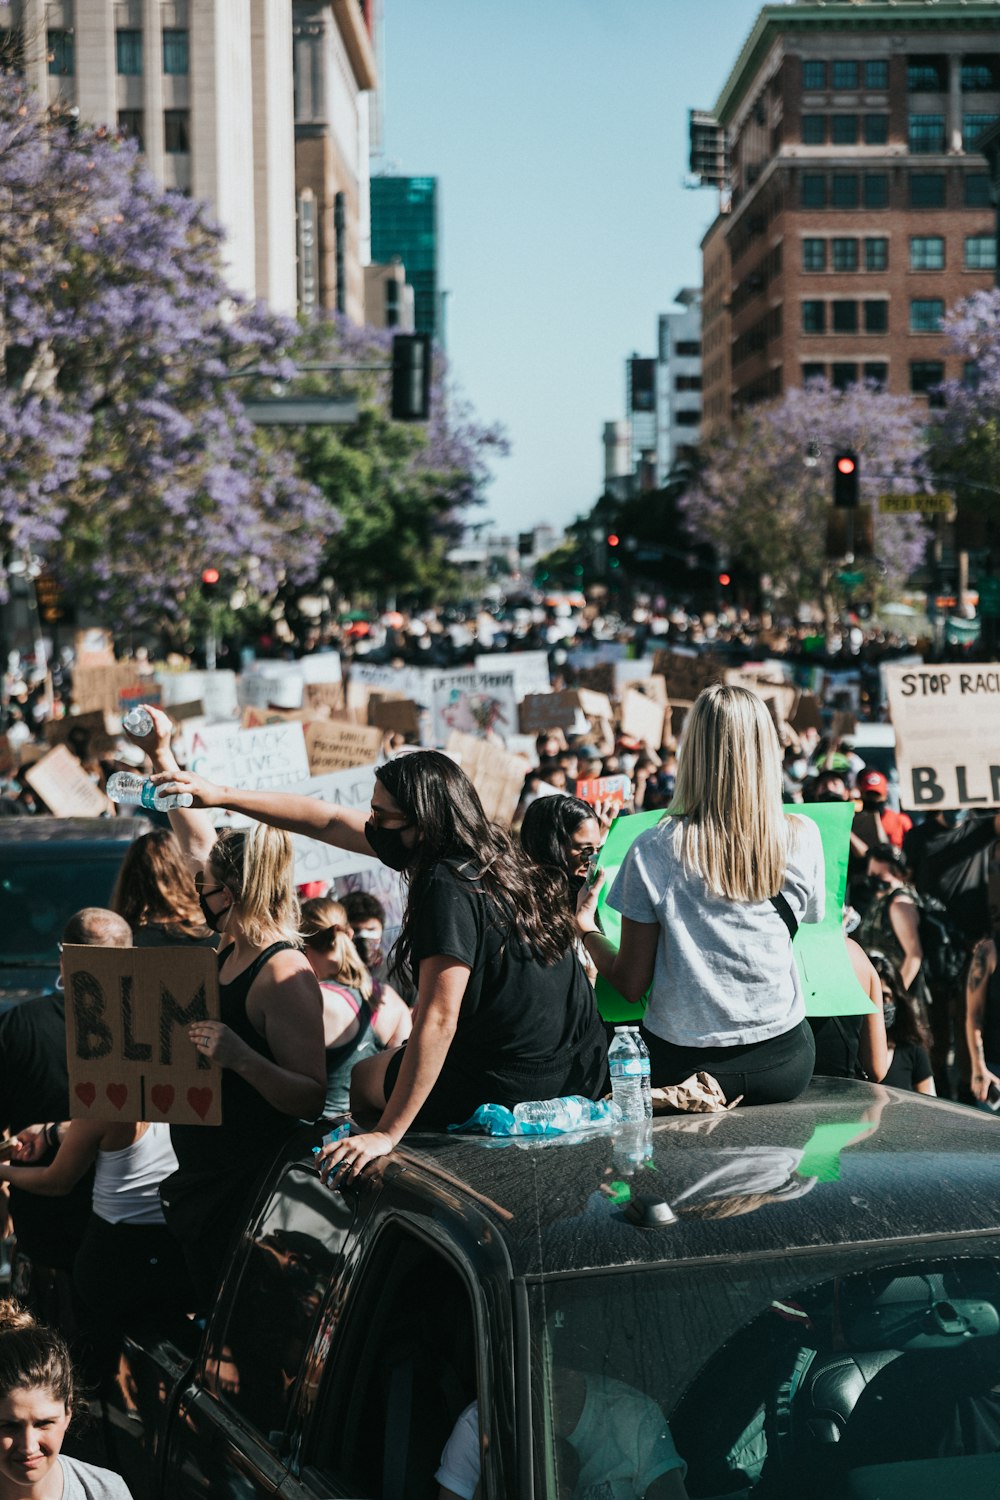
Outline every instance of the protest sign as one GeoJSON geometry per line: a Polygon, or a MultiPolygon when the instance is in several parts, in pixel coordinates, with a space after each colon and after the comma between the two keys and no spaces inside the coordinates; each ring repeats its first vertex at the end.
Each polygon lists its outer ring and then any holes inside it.
{"type": "Polygon", "coordinates": [[[100,787],[89,777],[74,754],[63,744],[55,747],[24,772],[24,779],[45,804],[53,815],[60,817],[99,817],[112,810],[112,804],[100,787]]]}
{"type": "Polygon", "coordinates": [[[576,691],[547,692],[526,695],[519,706],[519,725],[522,733],[531,734],[558,728],[569,729],[574,724],[579,703],[576,691]]]}
{"type": "MultiPolygon", "coordinates": [[[[853,808],[851,803],[789,805],[784,812],[811,818],[818,826],[823,844],[825,867],[825,915],[821,923],[800,924],[792,947],[803,988],[808,1017],[865,1015],[875,1008],[855,976],[846,945],[842,922],[853,808]]],[[[661,811],[617,817],[599,856],[598,866],[606,872],[598,897],[598,913],[602,931],[616,947],[621,941],[621,916],[606,899],[626,853],[638,836],[665,819],[661,811]]],[[[598,1007],[605,1022],[639,1022],[645,1004],[630,1005],[599,975],[596,988],[598,1007]]]]}
{"type": "Polygon", "coordinates": [[[341,662],[337,652],[319,652],[302,657],[295,662],[305,684],[314,685],[340,683],[342,679],[341,662]]]}
{"type": "Polygon", "coordinates": [[[337,900],[356,891],[363,891],[376,897],[382,905],[385,914],[381,947],[383,954],[388,957],[401,929],[406,902],[406,885],[398,872],[376,861],[372,869],[360,870],[334,879],[331,893],[337,900]]]}
{"type": "Polygon", "coordinates": [[[568,662],[575,669],[585,669],[606,664],[610,665],[626,659],[628,652],[628,643],[617,641],[600,641],[573,647],[567,653],[568,662]]]}
{"type": "Polygon", "coordinates": [[[152,679],[147,679],[143,682],[137,682],[119,689],[118,696],[118,712],[123,718],[133,709],[142,704],[158,707],[162,704],[161,686],[152,679]]]}
{"type": "Polygon", "coordinates": [[[370,724],[385,732],[399,733],[405,735],[420,734],[420,709],[413,701],[394,694],[382,694],[372,692],[368,705],[368,719],[370,724]]]}
{"type": "Polygon", "coordinates": [[[616,696],[620,696],[626,687],[644,681],[653,675],[655,664],[654,658],[650,656],[616,662],[614,666],[616,696]]]}
{"type": "Polygon", "coordinates": [[[187,1034],[194,1021],[219,1019],[218,957],[211,949],[192,947],[120,949],[67,944],[63,949],[70,1118],[132,1122],[151,1121],[210,1126],[222,1123],[220,1070],[197,1051],[187,1034]]]}
{"type": "Polygon", "coordinates": [[[305,724],[311,717],[306,708],[292,709],[284,709],[269,707],[261,708],[248,704],[243,710],[240,719],[240,727],[244,729],[257,728],[279,723],[298,722],[305,724]]]}
{"type": "Polygon", "coordinates": [[[226,724],[183,729],[186,764],[189,770],[212,781],[248,790],[287,790],[309,776],[308,760],[302,722],[296,721],[245,730],[226,724]]]}
{"type": "Polygon", "coordinates": [[[429,689],[428,678],[432,675],[428,670],[416,667],[395,667],[368,665],[354,660],[350,667],[349,684],[365,687],[370,691],[397,692],[417,703],[422,709],[429,706],[429,689]]]}
{"type": "Polygon", "coordinates": [[[475,659],[476,670],[489,673],[497,671],[513,671],[515,691],[518,702],[530,694],[546,693],[550,689],[551,683],[547,652],[543,650],[529,651],[514,651],[477,655],[475,659]]]}
{"type": "Polygon", "coordinates": [[[622,734],[641,742],[653,750],[658,751],[663,740],[665,709],[664,704],[634,689],[626,689],[622,702],[621,721],[622,734]]]}
{"type": "Polygon", "coordinates": [[[161,689],[161,703],[168,711],[176,704],[188,703],[197,700],[203,704],[205,715],[212,721],[235,719],[238,713],[237,682],[236,674],[229,669],[176,671],[158,671],[156,677],[161,689]]]}
{"type": "MultiPolygon", "coordinates": [[[[80,713],[102,710],[115,714],[120,713],[120,694],[131,690],[138,690],[139,694],[150,691],[156,681],[151,674],[142,675],[136,662],[114,662],[109,664],[75,667],[73,674],[73,703],[80,713]]],[[[133,700],[139,702],[145,701],[141,695],[133,700]]]]}
{"type": "Polygon", "coordinates": [[[171,720],[178,725],[193,719],[202,719],[206,718],[205,706],[199,698],[185,702],[173,703],[167,711],[171,720]]]}
{"type": "Polygon", "coordinates": [[[305,726],[305,738],[310,776],[314,777],[373,763],[381,752],[383,734],[379,728],[334,721],[313,721],[305,726]]]}
{"type": "Polygon", "coordinates": [[[444,744],[452,731],[482,737],[491,734],[503,739],[508,733],[516,733],[518,725],[517,702],[512,671],[486,672],[458,670],[432,674],[431,680],[431,733],[436,744],[444,744]]]}
{"type": "Polygon", "coordinates": [[[102,709],[95,709],[87,713],[73,714],[60,719],[47,720],[43,727],[46,741],[51,746],[65,744],[82,762],[113,746],[114,736],[109,727],[109,718],[102,709]]]}
{"type": "Polygon", "coordinates": [[[964,667],[951,663],[937,667],[888,667],[886,671],[891,717],[896,733],[896,755],[899,772],[901,805],[908,810],[935,810],[1000,806],[1000,669],[996,665],[964,667]]]}
{"type": "Polygon", "coordinates": [[[475,787],[482,803],[487,818],[507,826],[512,821],[529,767],[529,762],[493,743],[457,731],[450,734],[446,748],[449,754],[454,756],[475,787]]]}
{"type": "Polygon", "coordinates": [[[789,724],[799,735],[809,730],[822,731],[822,710],[818,699],[813,692],[801,692],[789,719],[789,724]]]}
{"type": "Polygon", "coordinates": [[[613,776],[579,779],[574,784],[574,794],[577,798],[594,806],[609,802],[621,807],[632,795],[631,777],[624,775],[611,775],[613,776]]]}
{"type": "Polygon", "coordinates": [[[113,665],[115,661],[113,635],[111,631],[97,626],[76,630],[74,634],[74,662],[76,668],[103,665],[113,665]]]}
{"type": "Polygon", "coordinates": [[[616,686],[615,665],[610,661],[577,670],[576,678],[579,688],[610,697],[616,696],[616,686]]]}
{"type": "MultiPolygon", "coordinates": [[[[383,867],[375,857],[341,849],[305,835],[293,834],[294,878],[296,885],[318,880],[330,880],[362,871],[371,871],[383,867]]],[[[374,765],[367,765],[304,780],[286,789],[293,794],[311,797],[368,813],[375,784],[374,765]]]]}
{"type": "Polygon", "coordinates": [[[328,716],[332,713],[342,711],[345,705],[345,693],[343,681],[305,682],[303,692],[303,705],[306,711],[318,717],[328,716]]]}
{"type": "Polygon", "coordinates": [[[716,656],[706,653],[702,654],[674,649],[657,651],[654,660],[654,671],[665,678],[668,693],[672,702],[677,699],[693,701],[703,688],[721,680],[723,671],[722,663],[716,656]]]}
{"type": "Polygon", "coordinates": [[[578,704],[584,715],[589,719],[597,719],[608,722],[612,721],[614,716],[611,702],[608,694],[584,688],[580,688],[576,694],[578,704]]]}
{"type": "Polygon", "coordinates": [[[632,689],[639,691],[662,704],[665,710],[668,704],[668,694],[665,680],[661,674],[652,673],[643,678],[625,681],[622,686],[622,692],[632,689]]]}
{"type": "Polygon", "coordinates": [[[252,668],[241,673],[238,684],[238,701],[241,706],[251,706],[262,708],[296,709],[303,705],[304,679],[298,662],[255,662],[252,668]]]}

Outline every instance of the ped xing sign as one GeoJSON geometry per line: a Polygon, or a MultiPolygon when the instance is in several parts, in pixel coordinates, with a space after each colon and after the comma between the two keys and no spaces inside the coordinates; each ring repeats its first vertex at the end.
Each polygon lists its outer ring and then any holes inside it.
{"type": "Polygon", "coordinates": [[[951,514],[955,506],[954,496],[947,493],[909,493],[905,494],[884,494],[879,498],[878,507],[880,514],[909,514],[914,513],[946,516],[951,514]]]}

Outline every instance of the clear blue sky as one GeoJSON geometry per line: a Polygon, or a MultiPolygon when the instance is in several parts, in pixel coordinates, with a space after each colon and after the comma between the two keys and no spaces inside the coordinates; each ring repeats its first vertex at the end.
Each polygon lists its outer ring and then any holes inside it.
{"type": "Polygon", "coordinates": [[[688,107],[711,108],[760,9],[758,0],[385,0],[385,155],[392,171],[440,178],[444,288],[448,288],[448,343],[456,377],[483,420],[503,422],[513,443],[511,457],[498,462],[483,512],[506,532],[544,520],[562,526],[591,506],[602,488],[602,423],[624,416],[624,359],[633,351],[655,354],[656,320],[681,286],[701,284],[699,241],[715,214],[714,190],[686,191],[688,107]]]}

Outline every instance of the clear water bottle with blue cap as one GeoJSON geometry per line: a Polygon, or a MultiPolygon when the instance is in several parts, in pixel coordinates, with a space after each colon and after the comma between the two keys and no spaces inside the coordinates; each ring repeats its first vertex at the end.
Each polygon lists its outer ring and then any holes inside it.
{"type": "Polygon", "coordinates": [[[642,1089],[642,1062],[630,1028],[626,1026],[618,1026],[608,1054],[608,1060],[612,1091],[612,1099],[621,1111],[622,1120],[626,1122],[637,1122],[645,1119],[642,1089]]]}

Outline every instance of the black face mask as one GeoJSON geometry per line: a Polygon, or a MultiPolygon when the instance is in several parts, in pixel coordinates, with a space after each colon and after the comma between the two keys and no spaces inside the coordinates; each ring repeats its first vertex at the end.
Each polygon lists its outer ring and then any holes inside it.
{"type": "Polygon", "coordinates": [[[575,901],[587,882],[587,876],[569,875],[568,880],[571,895],[575,901]]]}
{"type": "Polygon", "coordinates": [[[897,1008],[894,1003],[883,1002],[883,1012],[884,1024],[887,1032],[891,1029],[895,1021],[897,1008]]]}
{"type": "Polygon", "coordinates": [[[402,839],[402,829],[385,829],[378,827],[372,818],[364,826],[365,838],[379,860],[388,867],[397,871],[403,871],[414,856],[414,850],[406,847],[402,839]]]}
{"type": "Polygon", "coordinates": [[[211,909],[205,896],[199,893],[198,900],[205,924],[213,932],[223,932],[224,924],[232,908],[228,907],[218,914],[211,909]]]}
{"type": "Polygon", "coordinates": [[[362,962],[370,969],[374,970],[381,964],[383,955],[380,940],[366,934],[356,933],[353,940],[357,952],[362,962]]]}

